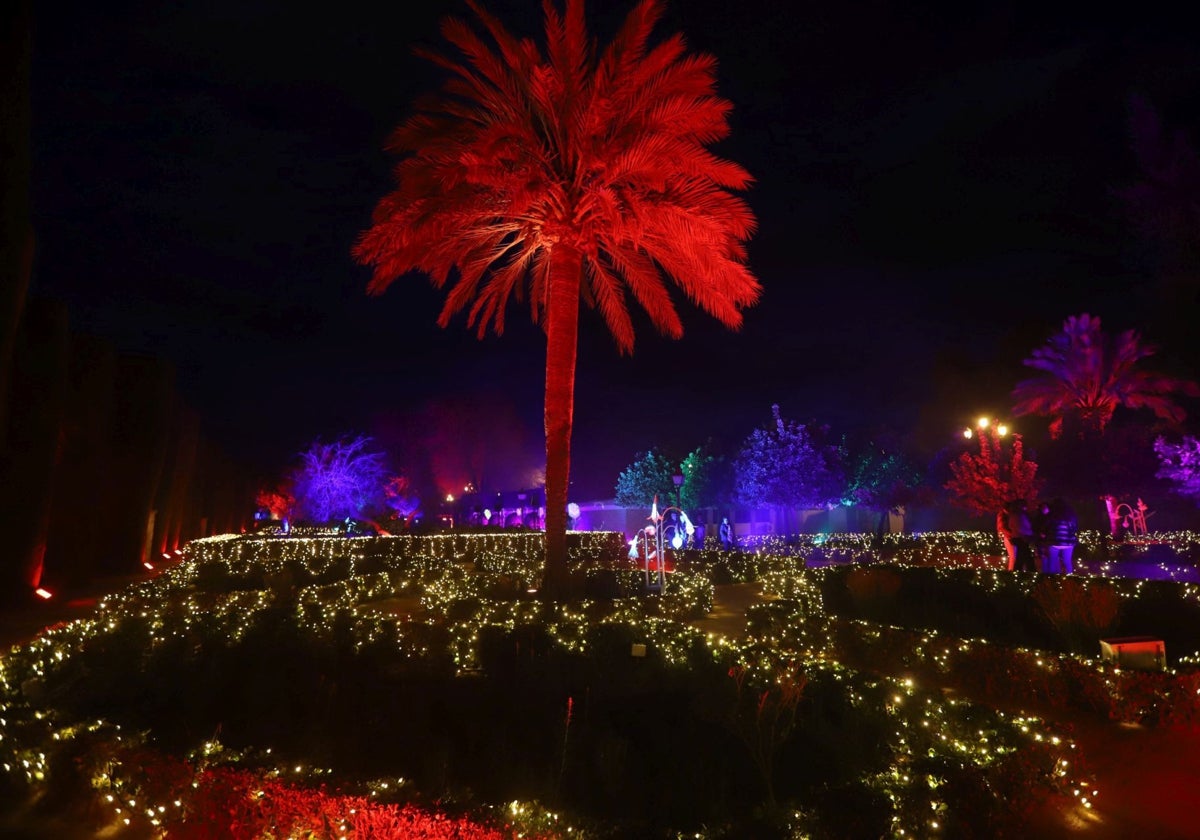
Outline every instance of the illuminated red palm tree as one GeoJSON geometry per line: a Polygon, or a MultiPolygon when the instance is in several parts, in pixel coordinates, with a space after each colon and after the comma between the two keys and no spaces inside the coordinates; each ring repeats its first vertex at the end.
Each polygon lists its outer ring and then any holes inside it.
{"type": "Polygon", "coordinates": [[[1181,421],[1186,413],[1175,401],[1176,394],[1194,396],[1200,393],[1195,383],[1138,368],[1138,362],[1155,353],[1155,348],[1144,342],[1136,331],[1129,330],[1114,337],[1102,332],[1100,318],[1083,314],[1067,318],[1060,333],[1056,334],[1024,361],[1025,365],[1043,371],[1045,375],[1019,382],[1013,392],[1015,415],[1036,414],[1052,418],[1050,429],[1053,437],[1060,437],[1066,419],[1077,421],[1079,434],[1089,436],[1102,434],[1117,407],[1149,409],[1158,417],[1175,422],[1181,421]]]}
{"type": "Polygon", "coordinates": [[[547,337],[545,401],[547,535],[546,583],[561,583],[566,569],[566,508],[580,301],[600,312],[622,353],[632,351],[634,336],[628,306],[632,297],[661,332],[677,338],[683,329],[664,278],[669,278],[688,299],[732,329],[741,326],[742,310],[757,301],[761,288],[746,266],[745,243],[755,228],[752,212],[732,191],[745,189],[752,179],[741,167],[713,156],[704,146],[727,136],[729,103],[715,95],[715,59],[688,54],[678,34],[652,47],[647,41],[662,12],[661,0],[641,0],[612,41],[600,54],[586,32],[582,0],[568,0],[562,15],[549,0],[543,2],[546,36],[544,51],[529,40],[518,40],[478,4],[467,0],[488,35],[486,39],[457,18],[444,21],[441,33],[461,54],[458,60],[422,53],[452,74],[439,95],[418,102],[417,112],[395,131],[388,147],[403,156],[396,169],[397,187],[378,204],[371,226],[355,245],[354,258],[375,270],[367,291],[380,294],[399,276],[414,269],[428,274],[437,288],[450,288],[438,321],[443,327],[461,310],[482,338],[489,327],[501,334],[509,298],[525,299],[547,337]]]}

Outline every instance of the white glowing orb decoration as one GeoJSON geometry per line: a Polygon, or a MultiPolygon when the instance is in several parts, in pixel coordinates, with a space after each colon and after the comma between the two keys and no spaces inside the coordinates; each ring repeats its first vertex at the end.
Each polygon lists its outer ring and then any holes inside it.
{"type": "Polygon", "coordinates": [[[577,519],[581,513],[581,509],[577,503],[572,502],[567,505],[567,510],[568,516],[572,519],[577,519]]]}
{"type": "Polygon", "coordinates": [[[483,517],[485,522],[489,521],[492,516],[492,512],[489,508],[485,508],[483,512],[483,517]]]}
{"type": "Polygon", "coordinates": [[[677,550],[681,549],[684,541],[682,534],[678,531],[676,531],[671,541],[672,547],[677,550]]]}

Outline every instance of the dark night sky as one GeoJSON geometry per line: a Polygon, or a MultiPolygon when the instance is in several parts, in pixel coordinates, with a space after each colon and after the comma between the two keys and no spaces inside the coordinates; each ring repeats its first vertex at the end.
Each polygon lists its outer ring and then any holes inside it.
{"type": "MultiPolygon", "coordinates": [[[[1171,127],[1200,128],[1200,41],[1183,19],[1088,9],[1087,17],[1041,4],[873,2],[797,4],[756,0],[672,0],[659,34],[682,30],[692,47],[718,56],[721,94],[734,101],[733,134],[717,151],[749,168],[759,182],[747,196],[760,221],[749,252],[765,296],[734,335],[683,305],[686,333],[680,343],[659,339],[642,316],[635,356],[620,358],[597,317],[585,311],[578,373],[573,497],[603,497],[634,453],[655,444],[685,451],[711,436],[732,448],[780,402],[786,415],[846,431],[885,426],[933,441],[977,411],[1004,412],[1023,357],[1072,313],[1100,313],[1110,329],[1139,327],[1153,340],[1159,320],[1147,266],[1112,190],[1135,178],[1125,111],[1130,93],[1146,95],[1171,127]]],[[[365,297],[366,270],[352,263],[349,248],[391,182],[383,138],[440,76],[409,52],[415,42],[439,44],[436,21],[445,12],[470,16],[461,0],[423,3],[302,5],[278,0],[81,3],[35,2],[33,89],[34,221],[38,238],[34,291],[66,300],[76,330],[109,336],[121,349],[162,355],[177,364],[181,389],[214,437],[234,453],[278,473],[311,439],[379,429],[443,394],[481,395],[480,426],[512,407],[526,431],[502,436],[531,468],[539,448],[543,353],[540,333],[514,311],[506,336],[478,342],[460,321],[444,331],[434,325],[441,298],[422,277],[404,278],[379,299],[365,297]]],[[[488,5],[516,30],[534,32],[538,19],[534,0],[499,0],[488,5]]],[[[614,25],[630,3],[593,1],[600,29],[614,25]]],[[[1187,367],[1193,348],[1173,347],[1167,360],[1187,367]]]]}

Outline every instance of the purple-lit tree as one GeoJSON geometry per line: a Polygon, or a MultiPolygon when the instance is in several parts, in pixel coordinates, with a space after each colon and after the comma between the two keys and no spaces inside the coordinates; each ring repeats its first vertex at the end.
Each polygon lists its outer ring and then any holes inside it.
{"type": "Polygon", "coordinates": [[[586,31],[583,0],[567,0],[564,13],[548,0],[544,4],[545,46],[515,37],[477,2],[467,0],[487,35],[454,18],[443,21],[442,34],[460,52],[457,58],[421,52],[452,75],[440,95],[422,99],[417,112],[393,133],[388,147],[403,156],[395,171],[397,186],[376,208],[372,225],[354,246],[354,258],[374,269],[368,292],[378,294],[408,271],[426,272],[438,288],[451,287],[438,321],[443,326],[464,309],[481,336],[490,328],[501,334],[510,298],[528,302],[533,319],[545,331],[546,557],[544,589],[552,594],[566,582],[567,499],[580,304],[598,310],[621,352],[631,352],[635,340],[628,302],[636,300],[661,332],[680,337],[683,326],[664,279],[670,279],[688,299],[732,329],[742,325],[742,310],[758,301],[760,286],[747,267],[745,242],[754,231],[754,214],[734,193],[752,182],[747,171],[712,154],[706,147],[728,135],[729,103],[715,95],[715,59],[688,55],[678,34],[652,47],[648,40],[664,11],[661,0],[640,0],[608,46],[601,49],[586,31]]]}
{"type": "Polygon", "coordinates": [[[1186,412],[1174,401],[1177,395],[1197,396],[1200,390],[1195,383],[1140,368],[1139,363],[1157,350],[1132,329],[1115,336],[1102,332],[1100,319],[1086,314],[1066,318],[1062,329],[1022,363],[1041,371],[1043,375],[1020,382],[1013,391],[1015,415],[1035,414],[1051,418],[1050,435],[1058,439],[1066,427],[1082,438],[1096,438],[1103,434],[1117,408],[1148,409],[1158,417],[1173,422],[1181,422],[1186,412]]]}
{"type": "Polygon", "coordinates": [[[330,443],[315,442],[304,452],[300,454],[301,464],[294,475],[294,490],[298,511],[302,517],[318,522],[328,522],[356,516],[379,505],[384,493],[386,474],[384,453],[367,450],[372,439],[361,435],[352,439],[346,438],[330,443]]]}
{"type": "Polygon", "coordinates": [[[744,443],[734,465],[737,498],[741,503],[751,506],[767,505],[782,511],[786,530],[789,511],[795,508],[808,509],[826,507],[839,501],[843,493],[842,453],[839,447],[824,444],[806,425],[782,419],[778,405],[772,405],[774,422],[751,433],[744,443]]]}
{"type": "Polygon", "coordinates": [[[1154,442],[1154,450],[1160,462],[1156,477],[1170,481],[1173,485],[1174,492],[1200,504],[1200,441],[1191,436],[1184,436],[1179,443],[1170,443],[1160,435],[1154,442]]]}

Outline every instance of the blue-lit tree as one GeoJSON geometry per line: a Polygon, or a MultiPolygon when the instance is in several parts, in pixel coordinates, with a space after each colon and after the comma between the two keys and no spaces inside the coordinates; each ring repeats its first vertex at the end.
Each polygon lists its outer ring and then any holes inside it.
{"type": "Polygon", "coordinates": [[[754,506],[766,505],[783,511],[785,530],[788,525],[787,517],[790,510],[820,508],[839,502],[845,485],[842,469],[842,453],[840,448],[823,443],[806,425],[782,419],[778,405],[772,405],[774,423],[756,430],[745,440],[734,466],[737,499],[743,504],[754,506]]]}
{"type": "Polygon", "coordinates": [[[378,506],[382,499],[387,476],[384,453],[367,450],[372,439],[361,435],[352,439],[344,438],[331,443],[316,441],[304,452],[300,453],[301,463],[294,476],[294,492],[298,511],[303,518],[318,522],[328,522],[356,516],[378,506]]]}

